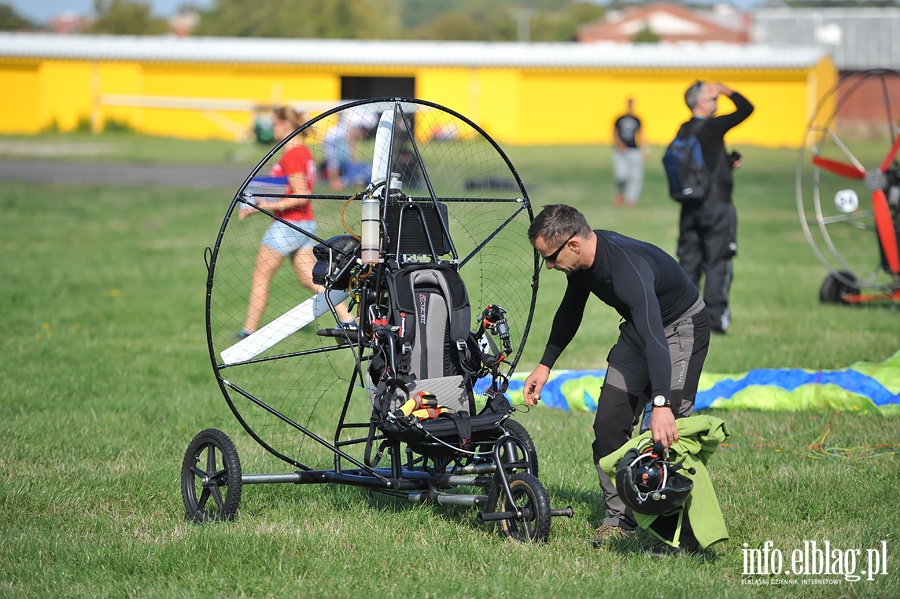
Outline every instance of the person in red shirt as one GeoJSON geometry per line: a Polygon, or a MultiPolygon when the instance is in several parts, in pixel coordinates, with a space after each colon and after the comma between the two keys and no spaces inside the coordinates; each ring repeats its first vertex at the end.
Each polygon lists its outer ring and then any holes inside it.
{"type": "MultiPolygon", "coordinates": [[[[316,177],[316,164],[311,152],[304,144],[302,137],[298,135],[284,146],[282,157],[272,168],[269,174],[271,178],[285,179],[286,191],[292,197],[272,198],[259,202],[260,206],[297,227],[293,227],[273,218],[259,247],[253,271],[248,311],[243,330],[238,335],[241,339],[257,331],[268,302],[270,282],[286,258],[290,257],[299,281],[306,287],[318,293],[324,291],[323,287],[313,284],[312,272],[315,261],[313,251],[314,239],[296,228],[315,234],[317,228],[310,199],[306,197],[294,197],[310,194],[314,188],[316,177]]],[[[273,134],[278,141],[283,140],[301,125],[304,119],[302,115],[291,107],[279,107],[273,113],[273,134]]],[[[342,303],[336,306],[340,320],[347,326],[355,326],[355,319],[342,303]]],[[[243,206],[239,213],[239,218],[243,219],[259,211],[249,206],[243,206]]]]}

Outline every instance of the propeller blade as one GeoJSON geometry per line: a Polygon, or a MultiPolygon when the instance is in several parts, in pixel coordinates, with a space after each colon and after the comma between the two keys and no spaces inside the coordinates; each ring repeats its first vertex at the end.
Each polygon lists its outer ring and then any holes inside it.
{"type": "Polygon", "coordinates": [[[887,200],[884,191],[880,188],[874,190],[872,194],[873,211],[876,228],[882,248],[884,252],[890,272],[895,275],[900,274],[900,257],[898,253],[897,237],[887,200]]]}
{"type": "Polygon", "coordinates": [[[380,118],[376,131],[371,178],[373,184],[380,181],[385,181],[386,186],[390,175],[389,170],[390,164],[391,139],[393,132],[394,109],[392,106],[390,109],[383,112],[380,118]]]}
{"type": "Polygon", "coordinates": [[[819,156],[813,156],[813,164],[828,171],[843,177],[854,179],[863,179],[865,176],[865,171],[860,169],[853,165],[829,159],[819,156]]]}
{"type": "Polygon", "coordinates": [[[889,152],[880,166],[879,169],[884,174],[893,162],[897,154],[900,149],[900,136],[897,136],[889,152]]]}

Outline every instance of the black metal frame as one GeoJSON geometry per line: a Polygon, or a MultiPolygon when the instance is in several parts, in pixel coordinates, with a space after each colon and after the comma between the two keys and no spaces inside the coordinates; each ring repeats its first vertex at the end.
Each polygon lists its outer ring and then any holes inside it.
{"type": "MultiPolygon", "coordinates": [[[[421,198],[390,194],[391,163],[389,159],[381,190],[381,259],[368,277],[369,293],[360,293],[360,315],[368,314],[370,297],[377,297],[386,280],[387,269],[402,267],[403,215],[409,210],[418,217],[430,251],[429,259],[437,264],[441,260],[432,237],[437,233],[449,247],[450,263],[457,270],[463,266],[524,210],[533,219],[532,208],[517,171],[493,139],[474,123],[454,111],[430,102],[408,98],[380,98],[341,105],[307,123],[270,151],[247,178],[234,198],[220,229],[214,248],[207,253],[206,327],[209,353],[218,384],[232,412],[249,435],[270,453],[297,468],[296,472],[275,474],[241,474],[241,484],[287,483],[302,484],[333,483],[362,487],[386,493],[405,494],[409,500],[484,507],[489,503],[489,494],[465,495],[443,492],[456,486],[475,486],[494,493],[503,492],[511,498],[510,476],[518,472],[534,474],[529,452],[521,440],[507,432],[503,424],[513,411],[475,416],[486,427],[475,442],[476,452],[450,452],[450,457],[435,457],[447,453],[455,440],[434,435],[423,428],[427,442],[411,442],[377,433],[371,422],[347,422],[347,416],[355,384],[364,385],[364,365],[374,356],[374,344],[380,339],[392,344],[391,333],[375,332],[366,318],[361,318],[359,333],[319,331],[330,336],[344,336],[344,345],[249,360],[234,364],[219,364],[213,345],[210,311],[216,261],[230,218],[239,203],[247,204],[292,227],[296,226],[255,204],[254,197],[285,197],[285,194],[253,194],[246,191],[251,180],[282,146],[314,123],[344,109],[373,102],[393,103],[408,129],[412,130],[400,103],[414,103],[445,111],[469,125],[494,147],[514,176],[523,196],[479,201],[514,202],[520,207],[460,261],[441,210],[442,203],[473,200],[466,198],[441,198],[437,196],[426,168],[420,168],[429,196],[421,198]],[[326,440],[245,390],[229,382],[223,374],[230,366],[331,351],[348,351],[354,352],[355,364],[332,442],[326,440]],[[238,394],[331,451],[334,457],[334,469],[316,470],[274,449],[253,430],[241,415],[229,392],[238,394]],[[377,467],[377,461],[361,460],[348,453],[347,447],[379,442],[390,458],[387,467],[377,467]],[[387,216],[391,202],[400,204],[400,221],[395,240],[388,235],[387,216]],[[426,204],[434,211],[440,231],[429,230],[423,209],[426,204]],[[367,430],[364,436],[341,440],[342,433],[357,429],[367,430]]],[[[528,336],[535,308],[540,267],[536,250],[533,255],[532,297],[521,341],[515,355],[507,357],[508,377],[517,364],[528,336]]],[[[515,512],[480,513],[479,520],[521,519],[534,517],[517,508],[515,512]]],[[[303,197],[325,200],[350,199],[344,196],[312,194],[303,197]]],[[[572,515],[571,507],[550,511],[553,516],[572,515]]],[[[412,149],[419,164],[423,164],[418,145],[411,139],[412,149]]],[[[325,288],[344,273],[332,274],[325,288]]],[[[500,383],[495,370],[494,391],[500,383]]],[[[305,232],[319,243],[328,242],[305,232]]],[[[334,312],[331,298],[326,294],[330,309],[334,312]]],[[[387,155],[393,156],[392,146],[387,155]]]]}

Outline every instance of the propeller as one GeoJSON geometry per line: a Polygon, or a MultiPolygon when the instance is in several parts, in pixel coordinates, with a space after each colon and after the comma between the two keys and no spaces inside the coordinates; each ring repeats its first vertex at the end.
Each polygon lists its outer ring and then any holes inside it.
{"type": "Polygon", "coordinates": [[[895,275],[900,274],[900,257],[898,253],[897,239],[887,200],[883,189],[877,187],[872,193],[873,213],[877,232],[882,245],[890,272],[895,275]]]}
{"type": "MultiPolygon", "coordinates": [[[[885,193],[882,184],[872,189],[873,213],[877,231],[886,259],[890,272],[895,275],[900,274],[900,257],[898,253],[897,236],[885,193]]],[[[883,176],[894,161],[900,147],[900,136],[897,136],[890,150],[878,169],[883,176]]]]}
{"type": "Polygon", "coordinates": [[[900,148],[900,136],[897,136],[890,150],[876,171],[868,174],[857,166],[819,156],[813,156],[812,160],[814,165],[837,175],[851,179],[866,179],[867,185],[871,189],[873,212],[876,229],[890,272],[895,275],[900,274],[900,256],[898,252],[897,237],[884,189],[884,175],[893,162],[900,148]]]}
{"type": "Polygon", "coordinates": [[[855,179],[863,179],[865,176],[865,171],[853,165],[829,159],[819,156],[813,156],[813,164],[830,172],[846,178],[855,179]]]}

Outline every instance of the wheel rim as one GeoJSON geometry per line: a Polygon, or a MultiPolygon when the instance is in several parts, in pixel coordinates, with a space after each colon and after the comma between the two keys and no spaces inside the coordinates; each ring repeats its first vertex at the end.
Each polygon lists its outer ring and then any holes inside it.
{"type": "Polygon", "coordinates": [[[525,474],[511,476],[510,483],[511,499],[501,489],[499,505],[499,511],[515,511],[518,507],[526,517],[522,520],[511,518],[501,521],[501,528],[506,535],[516,540],[521,541],[541,542],[545,541],[549,533],[550,519],[549,501],[544,487],[533,475],[525,474]]]}
{"type": "Polygon", "coordinates": [[[187,518],[196,522],[232,519],[236,513],[240,499],[241,487],[241,471],[236,452],[224,433],[213,435],[207,431],[197,436],[188,447],[182,467],[182,492],[187,518]]]}

